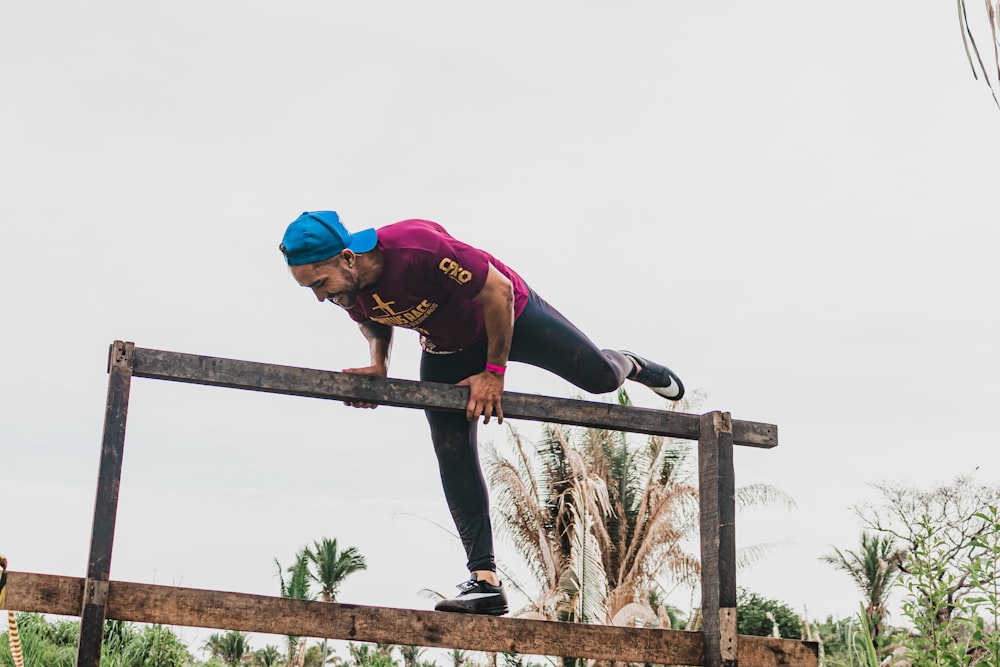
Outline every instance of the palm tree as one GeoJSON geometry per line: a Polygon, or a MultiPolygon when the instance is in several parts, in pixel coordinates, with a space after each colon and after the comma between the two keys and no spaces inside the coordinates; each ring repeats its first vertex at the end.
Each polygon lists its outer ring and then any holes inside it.
{"type": "MultiPolygon", "coordinates": [[[[659,577],[667,576],[680,583],[696,583],[700,569],[698,555],[685,550],[685,541],[698,531],[698,491],[688,459],[690,447],[657,436],[637,445],[623,433],[593,428],[574,433],[555,425],[544,425],[542,440],[530,449],[515,432],[512,439],[513,454],[509,459],[490,446],[485,449],[485,468],[492,489],[497,526],[508,534],[540,587],[540,595],[532,601],[531,615],[541,618],[632,625],[663,626],[663,618],[649,605],[650,595],[660,587],[659,577]]],[[[737,490],[737,503],[792,502],[774,486],[758,485],[737,490]]],[[[618,401],[624,405],[632,404],[624,390],[619,390],[618,401]]],[[[691,407],[686,401],[667,409],[691,407]]]]}
{"type": "MultiPolygon", "coordinates": [[[[651,438],[641,447],[632,446],[626,434],[599,429],[586,429],[573,445],[570,433],[559,426],[545,425],[542,439],[530,452],[516,432],[513,437],[514,455],[510,460],[487,448],[486,464],[501,528],[507,532],[526,561],[542,591],[532,605],[544,618],[590,622],[634,622],[638,614],[648,621],[657,617],[645,604],[657,576],[665,572],[686,580],[698,572],[697,556],[684,552],[680,542],[697,524],[691,520],[692,508],[697,508],[697,489],[679,474],[684,450],[667,446],[663,438],[651,438]]],[[[620,389],[618,403],[631,404],[626,393],[620,389]]]]}
{"type": "Polygon", "coordinates": [[[404,645],[399,647],[400,654],[403,660],[404,667],[417,667],[419,663],[419,658],[425,651],[425,649],[417,646],[410,646],[404,645]]]}
{"type": "Polygon", "coordinates": [[[565,432],[558,426],[545,425],[542,441],[537,444],[533,456],[517,433],[513,434],[514,457],[508,460],[492,447],[485,447],[485,466],[494,498],[495,512],[500,515],[499,527],[508,533],[542,590],[533,607],[545,618],[587,620],[597,615],[606,595],[599,586],[604,576],[588,576],[601,561],[594,557],[596,544],[589,529],[594,525],[593,516],[608,512],[606,490],[600,487],[601,480],[587,471],[581,455],[569,445],[565,432]]]}
{"type": "Polygon", "coordinates": [[[357,645],[349,642],[349,652],[351,656],[353,664],[357,667],[397,667],[397,664],[391,655],[391,651],[392,645],[384,644],[377,644],[374,650],[370,644],[363,644],[357,645]]]}
{"type": "Polygon", "coordinates": [[[835,554],[822,556],[822,560],[849,574],[864,596],[865,613],[872,640],[876,647],[880,646],[881,637],[884,629],[882,621],[886,615],[886,604],[893,585],[900,575],[899,560],[892,536],[886,535],[874,535],[866,531],[861,534],[861,548],[857,552],[850,550],[842,551],[834,547],[835,554]]]}
{"type": "Polygon", "coordinates": [[[216,657],[222,660],[226,665],[235,666],[241,663],[249,648],[247,633],[236,631],[230,631],[224,634],[213,633],[203,646],[210,651],[212,657],[216,657]]]}
{"type": "Polygon", "coordinates": [[[259,649],[253,652],[251,659],[251,663],[256,667],[277,667],[283,657],[278,648],[272,645],[266,645],[263,649],[259,649]]]}
{"type": "Polygon", "coordinates": [[[452,667],[464,667],[469,660],[469,651],[458,649],[452,649],[448,655],[451,660],[452,667]]]}
{"type": "MultiPolygon", "coordinates": [[[[320,586],[320,595],[322,600],[326,602],[335,602],[341,585],[347,576],[355,572],[366,569],[366,560],[354,546],[339,551],[336,539],[325,538],[315,542],[312,548],[306,548],[304,552],[307,558],[315,567],[315,571],[309,571],[309,578],[320,586]]],[[[327,639],[324,637],[322,644],[322,665],[326,666],[327,658],[327,639]]]]}
{"type": "MultiPolygon", "coordinates": [[[[284,577],[285,568],[275,559],[280,585],[280,592],[282,597],[286,598],[306,600],[314,600],[315,596],[311,593],[310,588],[311,575],[309,571],[309,558],[307,554],[307,549],[302,549],[298,553],[294,564],[286,569],[290,576],[287,581],[284,577]]],[[[288,666],[298,664],[304,657],[305,639],[289,635],[288,640],[288,666]]]]}

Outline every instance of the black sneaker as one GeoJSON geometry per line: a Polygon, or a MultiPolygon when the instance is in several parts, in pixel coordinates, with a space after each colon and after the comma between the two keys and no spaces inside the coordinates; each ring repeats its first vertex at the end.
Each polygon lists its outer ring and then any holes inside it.
{"type": "Polygon", "coordinates": [[[454,599],[442,600],[435,605],[435,610],[462,613],[494,615],[499,616],[508,613],[508,603],[505,591],[502,586],[495,586],[485,581],[479,581],[474,573],[469,580],[458,585],[460,592],[454,599]]]}
{"type": "Polygon", "coordinates": [[[667,399],[676,401],[681,399],[684,394],[684,388],[679,378],[668,368],[639,356],[631,352],[620,350],[619,352],[635,362],[639,370],[627,378],[647,386],[655,393],[667,399]]]}

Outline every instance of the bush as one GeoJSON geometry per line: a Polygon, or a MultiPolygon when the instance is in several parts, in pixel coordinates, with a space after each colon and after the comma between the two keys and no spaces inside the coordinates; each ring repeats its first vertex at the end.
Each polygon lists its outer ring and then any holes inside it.
{"type": "Polygon", "coordinates": [[[777,600],[765,598],[757,594],[744,589],[739,589],[737,600],[737,628],[739,634],[761,636],[773,636],[773,628],[776,622],[779,629],[780,636],[784,638],[797,639],[801,638],[801,625],[797,614],[786,604],[777,600]]]}

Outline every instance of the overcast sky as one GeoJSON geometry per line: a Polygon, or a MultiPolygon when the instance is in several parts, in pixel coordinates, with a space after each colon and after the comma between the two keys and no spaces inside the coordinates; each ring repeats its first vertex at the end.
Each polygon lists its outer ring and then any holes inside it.
{"type": "MultiPolygon", "coordinates": [[[[848,578],[818,560],[833,547],[854,548],[862,528],[850,507],[873,496],[868,483],[887,479],[926,487],[973,471],[989,484],[1000,481],[997,436],[997,166],[1000,113],[965,61],[953,3],[928,1],[576,2],[201,2],[7,3],[0,11],[0,195],[3,343],[0,347],[0,547],[14,570],[85,576],[106,388],[106,347],[118,338],[144,347],[335,370],[367,364],[367,345],[345,314],[294,284],[275,248],[286,225],[303,210],[334,209],[355,229],[423,216],[498,256],[602,346],[631,349],[667,364],[708,397],[701,409],[779,425],[780,446],[773,450],[739,449],[737,483],[769,482],[793,496],[799,506],[739,517],[739,543],[781,542],[738,582],[816,616],[853,614],[859,599],[848,578]]],[[[326,535],[363,551],[370,569],[348,579],[340,598],[351,603],[427,608],[421,587],[447,591],[465,576],[461,545],[428,522],[450,524],[422,414],[404,409],[355,410],[329,402],[136,379],[132,391],[112,578],[276,595],[273,558],[290,562],[297,547],[326,535]]],[[[535,369],[512,366],[507,389],[563,397],[578,393],[565,382],[535,369]]],[[[389,375],[415,379],[419,355],[415,335],[400,331],[389,375]]],[[[658,397],[633,385],[637,404],[661,408],[658,397]]],[[[480,438],[503,443],[506,429],[490,425],[480,438]]]]}

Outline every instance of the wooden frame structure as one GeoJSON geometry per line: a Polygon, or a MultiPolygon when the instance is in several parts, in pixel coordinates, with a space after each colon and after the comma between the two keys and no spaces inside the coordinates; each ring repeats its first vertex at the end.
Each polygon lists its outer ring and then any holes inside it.
{"type": "Polygon", "coordinates": [[[7,608],[82,617],[77,667],[99,667],[104,621],[111,619],[361,641],[670,665],[703,665],[707,667],[815,667],[819,661],[815,642],[736,635],[736,602],[734,445],[768,448],[778,445],[775,425],[733,420],[725,411],[696,415],[507,392],[503,396],[505,417],[570,424],[697,440],[699,468],[703,631],[697,632],[602,626],[361,606],[113,581],[110,572],[130,389],[132,377],[148,378],[327,399],[364,401],[404,407],[464,412],[469,389],[450,385],[380,378],[140,348],[119,340],[110,345],[109,382],[87,578],[8,572],[7,608]]]}

